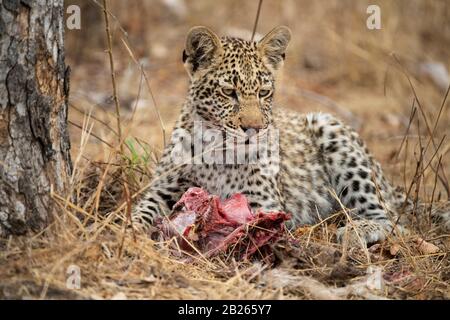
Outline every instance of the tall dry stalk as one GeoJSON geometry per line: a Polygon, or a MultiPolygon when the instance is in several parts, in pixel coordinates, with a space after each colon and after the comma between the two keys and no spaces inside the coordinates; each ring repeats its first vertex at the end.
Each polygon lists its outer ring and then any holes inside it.
{"type": "Polygon", "coordinates": [[[262,6],[263,0],[259,0],[258,9],[257,7],[257,12],[253,28],[251,39],[251,41],[254,41],[254,39],[256,32],[259,20],[261,10],[262,6]]]}
{"type": "MultiPolygon", "coordinates": [[[[109,15],[107,9],[107,1],[103,0],[103,9],[105,24],[105,28],[107,39],[108,51],[110,66],[112,86],[113,86],[113,98],[115,103],[115,107],[117,122],[117,133],[119,142],[119,146],[122,156],[124,153],[122,134],[120,109],[120,101],[118,96],[116,80],[114,61],[111,31],[110,33],[109,15]]],[[[131,197],[129,189],[126,175],[125,171],[122,171],[123,179],[123,188],[125,195],[127,218],[132,230],[134,240],[136,240],[136,237],[132,223],[131,210],[132,210],[131,197]]],[[[119,251],[118,257],[121,257],[122,252],[126,233],[126,229],[127,223],[124,223],[123,235],[119,251]]],[[[100,192],[97,199],[100,200],[100,192]]]]}
{"type": "MultiPolygon", "coordinates": [[[[121,118],[120,113],[120,103],[117,91],[116,77],[115,72],[112,44],[112,38],[110,30],[109,18],[107,10],[107,1],[103,0],[103,10],[105,23],[105,27],[107,39],[108,51],[110,65],[111,77],[113,89],[113,98],[115,103],[115,107],[117,122],[117,129],[119,143],[122,139],[121,118]]],[[[123,148],[121,144],[121,149],[123,152],[123,148]]]]}

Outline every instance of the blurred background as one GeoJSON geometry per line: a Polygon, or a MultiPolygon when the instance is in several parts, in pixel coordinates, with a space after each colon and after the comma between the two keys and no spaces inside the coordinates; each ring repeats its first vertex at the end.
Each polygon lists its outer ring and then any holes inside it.
{"type": "MultiPolygon", "coordinates": [[[[439,179],[438,190],[444,198],[446,175],[450,170],[449,152],[450,117],[448,106],[441,108],[449,83],[450,53],[450,2],[446,0],[399,0],[395,1],[329,0],[314,1],[300,0],[263,0],[257,32],[260,37],[276,26],[285,25],[291,28],[293,36],[276,95],[276,105],[302,112],[320,111],[333,113],[358,130],[393,181],[406,187],[414,172],[421,146],[429,141],[427,137],[439,117],[434,134],[435,141],[428,151],[428,160],[442,159],[441,164],[433,162],[424,183],[424,193],[429,195],[435,179],[439,179]],[[381,30],[369,30],[365,24],[369,14],[365,12],[370,4],[377,4],[381,10],[381,30]],[[439,156],[432,158],[440,141],[439,156]]],[[[163,146],[161,123],[166,127],[168,137],[185,98],[188,82],[181,60],[186,34],[193,25],[206,25],[221,35],[232,35],[250,39],[257,11],[259,0],[139,0],[124,1],[108,0],[113,41],[113,51],[123,124],[129,137],[145,143],[158,156],[163,146]],[[142,70],[148,75],[149,85],[144,80],[142,70]]],[[[66,30],[66,47],[67,63],[72,69],[70,119],[74,158],[79,152],[80,128],[83,124],[83,113],[92,113],[96,118],[92,132],[99,138],[90,138],[84,156],[94,161],[102,161],[108,158],[108,149],[103,141],[112,142],[116,139],[111,129],[116,127],[109,61],[101,0],[70,0],[65,5],[78,4],[81,9],[81,30],[66,30]]]]}

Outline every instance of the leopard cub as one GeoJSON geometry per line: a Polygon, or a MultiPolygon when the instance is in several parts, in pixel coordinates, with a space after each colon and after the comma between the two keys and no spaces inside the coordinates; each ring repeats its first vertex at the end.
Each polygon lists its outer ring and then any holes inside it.
{"type": "Polygon", "coordinates": [[[404,200],[384,177],[380,165],[372,156],[356,132],[331,115],[319,113],[301,114],[289,111],[273,106],[276,84],[275,79],[284,62],[286,49],[291,38],[291,31],[284,26],[275,28],[259,41],[253,42],[231,37],[219,37],[207,27],[194,27],[189,32],[183,54],[183,61],[190,79],[189,91],[172,136],[157,167],[154,180],[146,193],[134,208],[134,218],[144,223],[152,223],[155,217],[169,214],[173,205],[188,188],[198,186],[225,199],[235,193],[243,193],[248,197],[251,207],[256,210],[272,211],[280,210],[293,214],[292,225],[313,224],[328,217],[345,206],[352,217],[352,228],[341,227],[338,231],[338,240],[351,229],[359,240],[368,243],[383,240],[392,229],[396,214],[404,200]],[[271,155],[264,162],[257,156],[251,161],[237,161],[238,156],[224,154],[231,148],[242,147],[243,158],[248,158],[251,141],[265,140],[271,155]],[[206,153],[210,155],[213,150],[216,161],[207,161],[206,153]],[[180,152],[184,154],[180,162],[180,152]]]}

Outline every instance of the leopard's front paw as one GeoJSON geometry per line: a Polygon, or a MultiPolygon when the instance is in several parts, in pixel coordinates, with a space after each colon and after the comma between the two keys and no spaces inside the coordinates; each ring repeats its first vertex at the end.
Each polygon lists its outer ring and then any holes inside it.
{"type": "Polygon", "coordinates": [[[338,242],[343,243],[346,241],[349,247],[366,247],[371,244],[384,241],[390,233],[393,228],[389,225],[381,224],[375,221],[369,220],[353,220],[352,222],[347,224],[346,226],[342,227],[337,230],[337,238],[338,242]]]}

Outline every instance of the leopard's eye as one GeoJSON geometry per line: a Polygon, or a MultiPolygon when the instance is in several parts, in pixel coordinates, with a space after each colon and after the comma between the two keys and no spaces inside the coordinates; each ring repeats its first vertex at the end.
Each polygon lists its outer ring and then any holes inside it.
{"type": "Polygon", "coordinates": [[[237,94],[235,89],[229,88],[222,88],[221,90],[224,95],[229,97],[236,98],[237,98],[237,94]]]}
{"type": "Polygon", "coordinates": [[[263,98],[267,97],[271,95],[272,91],[268,89],[261,89],[259,92],[259,98],[263,98]]]}

